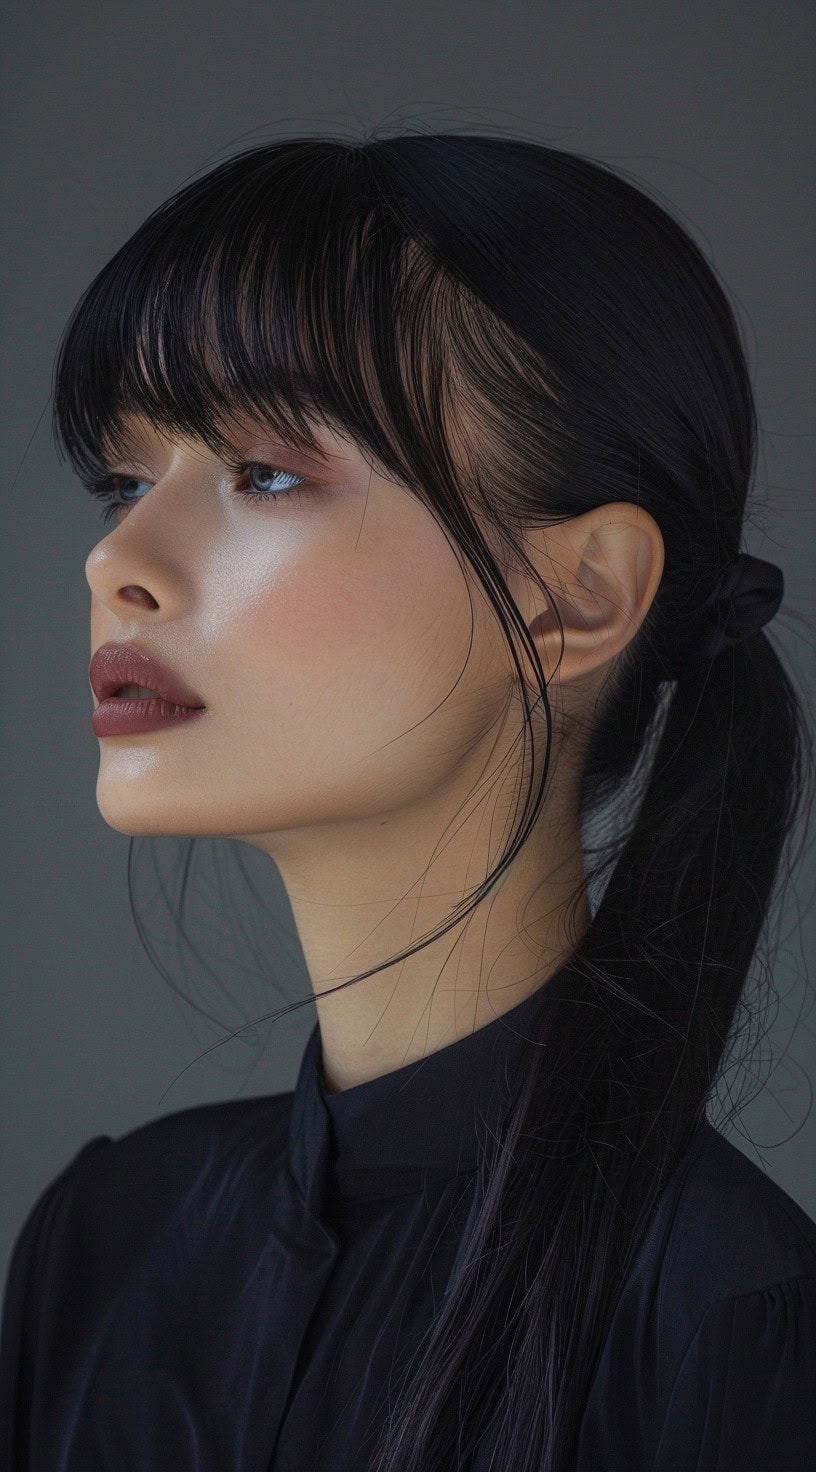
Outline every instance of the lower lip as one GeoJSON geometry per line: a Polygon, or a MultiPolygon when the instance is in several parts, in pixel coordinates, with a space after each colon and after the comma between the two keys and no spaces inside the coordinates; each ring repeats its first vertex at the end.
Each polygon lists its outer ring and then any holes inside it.
{"type": "Polygon", "coordinates": [[[94,733],[97,737],[140,735],[185,723],[200,716],[206,707],[190,707],[174,704],[157,697],[109,697],[99,703],[92,714],[92,725],[94,733]]]}

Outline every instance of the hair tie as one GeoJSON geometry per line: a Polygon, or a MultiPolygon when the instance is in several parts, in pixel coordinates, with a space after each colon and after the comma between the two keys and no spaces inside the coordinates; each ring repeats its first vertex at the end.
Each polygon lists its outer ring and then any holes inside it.
{"type": "Polygon", "coordinates": [[[714,659],[722,650],[735,644],[755,633],[774,617],[780,606],[784,592],[784,580],[782,570],[774,564],[746,553],[741,553],[721,570],[711,591],[703,603],[696,620],[694,634],[676,649],[672,662],[673,677],[680,678],[693,667],[697,668],[714,659]]]}

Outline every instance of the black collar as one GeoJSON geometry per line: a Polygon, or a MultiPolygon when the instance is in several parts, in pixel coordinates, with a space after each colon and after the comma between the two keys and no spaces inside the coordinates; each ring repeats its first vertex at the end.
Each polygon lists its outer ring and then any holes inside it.
{"type": "Polygon", "coordinates": [[[522,1002],[484,1026],[420,1060],[350,1088],[327,1095],[324,1082],[319,1021],[308,1038],[293,1096],[289,1123],[288,1156],[290,1169],[304,1198],[319,1215],[327,1183],[348,1199],[368,1199],[421,1191],[425,1180],[444,1180],[475,1169],[480,1151],[480,1130],[493,1129],[520,1088],[532,1045],[543,1040],[553,1007],[547,1004],[559,989],[553,984],[564,977],[559,971],[522,1002]]]}

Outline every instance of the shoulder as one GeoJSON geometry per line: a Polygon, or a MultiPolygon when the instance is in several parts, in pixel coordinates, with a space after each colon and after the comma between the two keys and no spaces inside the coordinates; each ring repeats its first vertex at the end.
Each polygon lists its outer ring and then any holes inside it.
{"type": "Polygon", "coordinates": [[[765,1472],[766,1467],[805,1465],[796,1461],[795,1445],[816,1453],[816,1222],[764,1171],[704,1119],[666,1184],[635,1262],[619,1298],[610,1331],[598,1363],[582,1434],[580,1469],[602,1465],[612,1471],[682,1472],[689,1467],[705,1467],[713,1472],[765,1472]],[[642,1459],[626,1460],[635,1445],[642,1459]]]}
{"type": "Polygon", "coordinates": [[[816,1414],[816,1224],[795,1200],[757,1164],[704,1119],[676,1171],[653,1224],[655,1256],[655,1349],[657,1362],[665,1367],[681,1417],[691,1395],[717,1396],[717,1387],[735,1399],[735,1416],[741,1399],[764,1395],[766,1376],[774,1380],[784,1369],[791,1408],[809,1385],[816,1414]]]}
{"type": "Polygon", "coordinates": [[[242,1149],[251,1151],[258,1142],[273,1150],[285,1146],[292,1092],[194,1106],[153,1118],[118,1137],[98,1136],[81,1148],[70,1167],[86,1189],[104,1185],[108,1175],[143,1186],[149,1182],[172,1192],[191,1174],[242,1149]]]}
{"type": "Polygon", "coordinates": [[[658,1380],[669,1384],[706,1314],[713,1314],[719,1305],[753,1295],[775,1293],[778,1284],[803,1282],[808,1293],[816,1289],[816,1222],[764,1171],[703,1118],[665,1186],[620,1297],[614,1324],[614,1338],[652,1360],[658,1380]]]}
{"type": "Polygon", "coordinates": [[[808,1293],[816,1290],[816,1223],[768,1174],[704,1118],[664,1189],[624,1294],[630,1313],[647,1322],[657,1361],[672,1376],[707,1314],[715,1318],[717,1306],[753,1295],[776,1295],[777,1285],[802,1281],[808,1293]]]}
{"type": "Polygon", "coordinates": [[[49,1279],[64,1266],[74,1280],[86,1266],[89,1280],[120,1272],[179,1208],[200,1190],[203,1199],[227,1173],[252,1172],[252,1162],[262,1158],[266,1168],[285,1153],[292,1092],[273,1095],[194,1106],[145,1122],[117,1138],[101,1134],[87,1141],[35,1199],[15,1239],[6,1277],[6,1311],[23,1291],[23,1285],[39,1278],[46,1259],[49,1279]]]}
{"type": "Polygon", "coordinates": [[[765,1171],[706,1122],[680,1176],[667,1212],[667,1248],[659,1275],[660,1329],[657,1342],[671,1375],[663,1404],[664,1414],[656,1454],[656,1465],[667,1470],[686,1466],[739,1467],[745,1472],[776,1466],[816,1465],[816,1223],[765,1171]]]}
{"type": "Polygon", "coordinates": [[[805,1276],[816,1280],[816,1223],[765,1170],[724,1137],[707,1119],[702,1122],[679,1165],[660,1205],[654,1227],[663,1249],[661,1280],[663,1294],[680,1294],[698,1315],[718,1300],[759,1291],[779,1281],[805,1276]]]}
{"type": "Polygon", "coordinates": [[[127,1285],[155,1280],[157,1294],[172,1294],[186,1268],[198,1274],[210,1263],[206,1253],[214,1238],[223,1239],[227,1261],[249,1257],[263,1240],[266,1199],[285,1153],[292,1093],[192,1107],[151,1120],[116,1139],[102,1134],[88,1140],[36,1198],[15,1240],[7,1272],[0,1333],[0,1466],[16,1465],[14,1447],[26,1432],[34,1405],[68,1404],[79,1393],[78,1382],[127,1285]]]}

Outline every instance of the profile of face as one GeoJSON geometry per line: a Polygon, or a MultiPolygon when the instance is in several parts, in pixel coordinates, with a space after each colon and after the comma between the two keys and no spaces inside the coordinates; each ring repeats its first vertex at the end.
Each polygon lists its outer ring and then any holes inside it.
{"type": "MultiPolygon", "coordinates": [[[[254,464],[239,476],[201,442],[163,436],[136,415],[127,423],[136,455],[113,465],[125,505],[85,562],[91,596],[91,654],[104,642],[137,643],[179,675],[206,706],[196,719],[154,731],[101,738],[96,802],[106,823],[125,834],[237,838],[273,856],[284,878],[313,981],[355,974],[408,946],[442,922],[494,867],[517,823],[521,717],[510,700],[517,674],[491,603],[440,523],[413,490],[375,472],[359,447],[321,424],[317,457],[271,439],[261,423],[242,424],[239,457],[254,464]]],[[[642,618],[660,577],[659,531],[626,503],[615,530],[606,507],[556,529],[538,546],[543,575],[583,573],[586,617],[572,622],[565,672],[580,688],[582,669],[602,677],[606,661],[632,633],[619,585],[640,585],[630,614],[642,618]]],[[[576,788],[551,760],[546,818],[489,900],[493,957],[508,988],[501,1011],[535,984],[533,923],[519,935],[518,906],[536,884],[543,887],[540,934],[551,939],[560,904],[581,876],[576,788]]],[[[405,1028],[438,983],[452,940],[445,937],[403,963],[395,1047],[405,1050],[405,1028]]],[[[557,619],[518,581],[507,580],[525,616],[539,623],[541,661],[552,670],[561,651],[557,619]]],[[[334,1049],[334,1077],[347,1083],[360,1076],[350,1041],[344,1070],[342,1047],[334,1049]]],[[[485,963],[485,929],[477,925],[459,959],[485,963]]],[[[359,983],[341,995],[348,1027],[363,1002],[359,983]]],[[[386,972],[371,979],[393,991],[395,979],[386,972]]],[[[438,1039],[452,1026],[443,1007],[438,1039]]]]}
{"type": "Polygon", "coordinates": [[[375,473],[357,447],[325,428],[319,431],[325,462],[270,439],[258,425],[246,433],[240,454],[256,464],[239,478],[202,444],[165,438],[138,419],[139,457],[114,468],[126,487],[114,526],[89,553],[85,571],[91,591],[91,653],[103,642],[137,642],[179,673],[207,707],[198,720],[157,732],[101,739],[97,799],[105,821],[125,833],[238,836],[285,857],[300,830],[322,826],[327,842],[337,823],[385,824],[397,811],[415,810],[462,775],[467,749],[493,721],[507,690],[508,662],[503,640],[465,580],[448,538],[424,504],[406,488],[375,473]]]}

